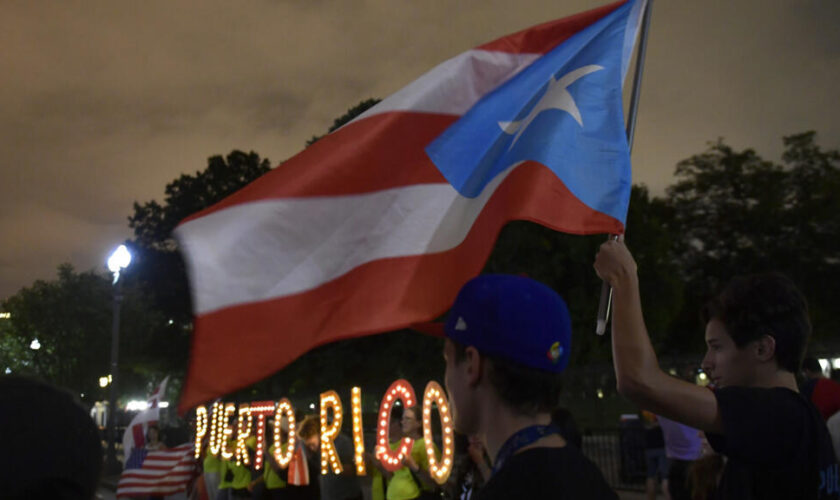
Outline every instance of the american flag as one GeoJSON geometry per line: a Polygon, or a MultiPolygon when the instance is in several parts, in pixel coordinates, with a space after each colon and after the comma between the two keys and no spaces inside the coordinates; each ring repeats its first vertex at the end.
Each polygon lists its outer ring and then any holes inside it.
{"type": "Polygon", "coordinates": [[[155,495],[167,495],[186,490],[189,483],[197,473],[197,468],[193,453],[193,444],[184,444],[177,447],[165,450],[151,451],[141,448],[133,449],[118,483],[116,497],[131,497],[155,495]]]}

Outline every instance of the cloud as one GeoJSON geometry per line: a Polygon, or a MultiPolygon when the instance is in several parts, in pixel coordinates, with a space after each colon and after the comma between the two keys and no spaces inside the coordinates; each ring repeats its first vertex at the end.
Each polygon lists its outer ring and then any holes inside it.
{"type": "MultiPolygon", "coordinates": [[[[334,119],[364,98],[387,96],[444,60],[471,47],[525,27],[590,8],[589,1],[522,0],[513,8],[508,0],[397,2],[390,0],[256,1],[236,4],[227,0],[152,1],[128,3],[98,0],[58,3],[35,0],[0,4],[0,65],[5,71],[0,83],[0,191],[0,298],[37,278],[53,277],[55,265],[68,260],[83,269],[98,264],[113,245],[130,234],[126,220],[133,202],[162,199],[164,186],[180,174],[204,169],[207,157],[236,149],[253,150],[276,164],[298,152],[310,136],[324,133],[334,119]]],[[[647,183],[658,194],[671,182],[674,163],[704,149],[707,141],[723,136],[736,147],[752,147],[769,158],[779,157],[782,135],[809,129],[818,129],[824,147],[837,147],[840,134],[835,86],[840,77],[840,3],[821,0],[713,2],[655,2],[633,157],[636,180],[647,183]]]]}

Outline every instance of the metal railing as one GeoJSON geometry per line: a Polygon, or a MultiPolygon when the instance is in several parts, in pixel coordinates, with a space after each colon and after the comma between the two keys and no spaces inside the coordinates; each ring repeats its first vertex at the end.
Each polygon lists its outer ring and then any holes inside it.
{"type": "Polygon", "coordinates": [[[645,477],[644,434],[638,429],[626,428],[615,428],[611,429],[596,429],[588,431],[583,437],[582,452],[598,466],[610,486],[615,489],[635,490],[644,491],[645,477]]]}

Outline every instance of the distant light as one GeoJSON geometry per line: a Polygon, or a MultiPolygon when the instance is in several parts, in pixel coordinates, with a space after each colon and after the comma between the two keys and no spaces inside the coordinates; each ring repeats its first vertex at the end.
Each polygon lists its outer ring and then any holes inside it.
{"type": "Polygon", "coordinates": [[[840,369],[840,358],[834,358],[832,361],[832,365],[834,369],[840,369]]]}
{"type": "Polygon", "coordinates": [[[163,401],[159,403],[159,407],[162,408],[168,408],[169,406],[169,402],[165,401],[163,401]]]}
{"type": "Polygon", "coordinates": [[[80,397],[84,398],[85,396],[83,392],[82,394],[81,392],[80,397]]]}
{"type": "Polygon", "coordinates": [[[120,271],[128,267],[131,261],[131,255],[125,245],[120,245],[111,255],[108,259],[107,262],[108,269],[114,274],[114,283],[116,283],[119,277],[120,271]]]}
{"type": "Polygon", "coordinates": [[[702,381],[708,380],[707,379],[707,375],[704,373],[706,372],[701,372],[698,376],[698,378],[702,381]]]}
{"type": "Polygon", "coordinates": [[[103,376],[99,378],[99,386],[103,388],[107,386],[109,384],[111,376],[103,376]]]}
{"type": "Polygon", "coordinates": [[[174,320],[173,319],[169,319],[168,324],[170,325],[174,324],[174,320]]]}
{"type": "Polygon", "coordinates": [[[143,400],[132,400],[127,403],[126,408],[127,411],[139,411],[146,410],[149,406],[148,402],[143,400]]]}
{"type": "Polygon", "coordinates": [[[315,409],[315,405],[316,404],[312,403],[309,406],[310,411],[315,409]]]}
{"type": "Polygon", "coordinates": [[[10,368],[8,366],[5,370],[5,374],[11,374],[12,372],[10,368]]]}
{"type": "Polygon", "coordinates": [[[819,359],[819,363],[823,372],[829,371],[828,370],[830,366],[829,361],[829,360],[824,358],[820,358],[822,359],[819,359]]]}
{"type": "Polygon", "coordinates": [[[668,371],[669,374],[673,376],[676,376],[677,374],[677,370],[674,368],[670,368],[668,371]]]}
{"type": "Polygon", "coordinates": [[[9,312],[0,312],[0,319],[10,319],[11,317],[11,313],[9,312]]]}
{"type": "Polygon", "coordinates": [[[597,395],[598,399],[603,399],[604,397],[604,393],[602,389],[598,389],[597,391],[597,395]]]}
{"type": "Polygon", "coordinates": [[[29,347],[33,350],[39,350],[41,346],[40,342],[36,339],[33,339],[29,347]]]}

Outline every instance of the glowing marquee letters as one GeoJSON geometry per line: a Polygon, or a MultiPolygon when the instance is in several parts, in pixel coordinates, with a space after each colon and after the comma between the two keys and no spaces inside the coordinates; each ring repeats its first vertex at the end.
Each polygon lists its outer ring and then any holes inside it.
{"type": "MultiPolygon", "coordinates": [[[[266,447],[265,424],[267,416],[274,415],[274,459],[280,467],[286,468],[291,462],[297,442],[295,412],[288,398],[281,398],[275,407],[273,400],[239,404],[235,440],[231,418],[238,410],[234,403],[214,402],[209,412],[203,405],[196,409],[196,458],[200,457],[202,441],[209,435],[208,453],[229,460],[235,458],[237,464],[251,465],[247,443],[252,434],[256,443],[253,467],[258,470],[262,469],[266,447]],[[283,446],[283,418],[288,423],[287,444],[283,446]]],[[[430,476],[439,484],[444,484],[452,471],[454,447],[452,419],[446,395],[440,385],[433,381],[425,387],[422,404],[423,435],[428,459],[430,476]],[[435,406],[440,417],[442,433],[442,451],[439,459],[435,452],[431,420],[435,406]]],[[[408,437],[402,438],[395,451],[390,449],[388,441],[391,411],[394,404],[400,399],[407,408],[415,406],[418,401],[413,387],[408,381],[401,379],[392,383],[381,400],[377,421],[376,442],[376,456],[386,470],[395,471],[404,466],[403,461],[413,448],[414,440],[408,437]]],[[[321,474],[342,473],[343,468],[333,441],[340,432],[343,420],[343,410],[341,400],[337,393],[331,390],[320,394],[320,418],[321,474]]],[[[352,387],[351,392],[351,407],[356,475],[366,475],[362,422],[362,399],[360,387],[352,387]]]]}
{"type": "Polygon", "coordinates": [[[203,406],[201,406],[196,409],[196,427],[195,444],[194,448],[195,450],[194,459],[200,459],[202,441],[208,430],[208,420],[207,409],[203,406]]]}
{"type": "Polygon", "coordinates": [[[364,456],[364,447],[362,423],[361,398],[361,389],[358,387],[353,387],[351,391],[352,397],[351,407],[352,411],[354,450],[354,457],[356,468],[356,473],[359,477],[366,475],[365,461],[364,456]]]}
{"type": "Polygon", "coordinates": [[[452,471],[454,447],[453,428],[451,415],[443,389],[435,381],[429,381],[424,392],[423,409],[423,431],[431,478],[443,486],[452,471]],[[441,464],[439,463],[435,455],[433,440],[431,420],[432,405],[436,403],[441,420],[443,448],[441,464]]]}
{"type": "Polygon", "coordinates": [[[235,451],[237,465],[248,465],[250,462],[246,442],[251,433],[253,425],[253,418],[250,411],[250,406],[245,403],[239,405],[239,414],[237,422],[237,433],[235,451]]]}
{"type": "Polygon", "coordinates": [[[343,468],[334,445],[334,440],[340,431],[343,420],[342,417],[343,411],[340,398],[335,391],[330,390],[320,395],[320,444],[321,466],[321,475],[327,475],[330,466],[335,474],[342,474],[343,468]],[[333,420],[331,424],[328,423],[328,411],[332,409],[333,420]]]}
{"type": "Polygon", "coordinates": [[[381,402],[378,418],[376,455],[385,469],[392,472],[401,468],[404,458],[412,450],[414,439],[407,437],[403,437],[395,451],[390,450],[388,443],[389,425],[391,408],[396,400],[401,399],[407,408],[415,405],[416,398],[413,387],[407,380],[399,379],[391,384],[381,402]]]}
{"type": "Polygon", "coordinates": [[[296,426],[294,410],[290,402],[287,398],[282,398],[278,403],[275,415],[274,440],[275,446],[274,457],[277,462],[282,468],[286,468],[293,458],[296,442],[296,426]],[[282,429],[281,422],[284,417],[288,420],[288,444],[286,453],[282,453],[282,429]]]}
{"type": "Polygon", "coordinates": [[[250,413],[256,420],[256,435],[255,458],[255,470],[261,470],[263,463],[263,459],[266,447],[265,446],[266,441],[265,436],[265,425],[266,417],[272,414],[275,409],[274,401],[261,401],[259,402],[252,402],[250,406],[250,413]]]}

